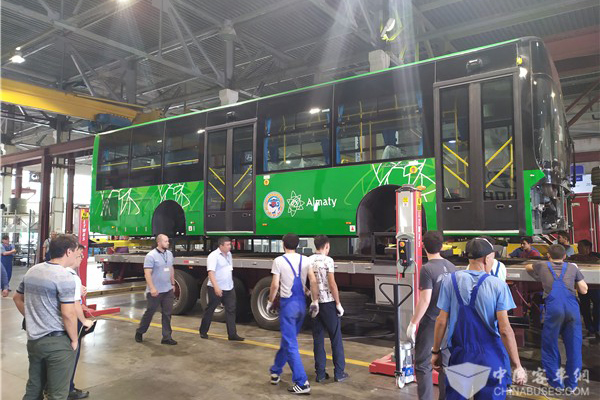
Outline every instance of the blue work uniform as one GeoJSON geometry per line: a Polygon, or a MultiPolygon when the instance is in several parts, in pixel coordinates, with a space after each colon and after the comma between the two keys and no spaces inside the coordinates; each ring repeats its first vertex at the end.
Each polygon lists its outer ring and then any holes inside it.
{"type": "Polygon", "coordinates": [[[283,368],[287,361],[292,371],[292,378],[293,382],[300,385],[304,385],[308,379],[306,374],[300,357],[297,338],[304,321],[306,310],[306,302],[304,290],[304,284],[301,279],[302,273],[302,255],[300,259],[297,273],[288,258],[284,255],[283,257],[291,269],[294,277],[293,284],[291,290],[291,296],[286,298],[280,297],[280,309],[279,316],[281,336],[280,348],[276,353],[274,364],[269,371],[273,374],[281,375],[283,368]]]}
{"type": "Polygon", "coordinates": [[[547,265],[554,278],[550,294],[545,299],[546,313],[543,328],[541,350],[541,360],[549,385],[558,388],[567,387],[573,389],[577,387],[578,376],[581,372],[582,364],[582,328],[579,305],[576,297],[563,280],[568,264],[564,263],[559,278],[557,276],[549,261],[547,265]],[[558,344],[559,333],[561,335],[564,343],[567,357],[565,374],[561,376],[560,371],[561,359],[558,344]]]}
{"type": "MultiPolygon", "coordinates": [[[[451,273],[451,279],[459,306],[458,315],[451,338],[449,347],[450,351],[449,368],[465,363],[471,363],[491,368],[486,385],[472,397],[476,400],[481,399],[506,399],[505,389],[511,382],[511,373],[509,357],[500,337],[492,333],[479,315],[475,306],[479,287],[491,275],[485,274],[481,275],[472,291],[469,304],[463,304],[456,278],[456,273],[451,273]],[[503,372],[497,374],[498,370],[503,372]]],[[[465,398],[447,382],[446,389],[446,397],[449,400],[465,398]]]]}
{"type": "MultiPolygon", "coordinates": [[[[10,254],[12,255],[1,255],[1,262],[4,267],[7,274],[8,283],[11,280],[13,264],[14,254],[10,254]]],[[[6,252],[11,251],[15,249],[14,245],[12,244],[4,245],[6,244],[2,243],[2,252],[6,252]]]]}

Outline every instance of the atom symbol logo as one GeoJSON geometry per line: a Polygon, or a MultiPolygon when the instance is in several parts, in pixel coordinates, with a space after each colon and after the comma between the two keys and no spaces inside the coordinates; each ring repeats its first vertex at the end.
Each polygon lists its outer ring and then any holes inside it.
{"type": "Polygon", "coordinates": [[[289,199],[287,199],[288,205],[288,211],[292,217],[294,217],[297,211],[303,210],[304,208],[305,202],[301,200],[301,195],[296,194],[295,191],[292,191],[289,199]]]}

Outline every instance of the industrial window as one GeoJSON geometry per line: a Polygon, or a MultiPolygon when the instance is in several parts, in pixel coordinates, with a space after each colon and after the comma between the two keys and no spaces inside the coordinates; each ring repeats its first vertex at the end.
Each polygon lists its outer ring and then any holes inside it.
{"type": "Polygon", "coordinates": [[[331,104],[331,87],[268,100],[258,105],[261,116],[263,163],[263,171],[268,172],[324,166],[331,164],[330,138],[331,104]]]}
{"type": "Polygon", "coordinates": [[[162,155],[165,123],[149,124],[132,129],[132,144],[131,159],[130,186],[132,187],[156,185],[161,184],[162,176],[162,155]]]}
{"type": "Polygon", "coordinates": [[[407,158],[415,158],[423,156],[425,124],[423,116],[424,110],[418,74],[414,74],[410,71],[396,71],[382,76],[368,78],[342,83],[336,86],[335,118],[336,146],[336,164],[382,161],[407,158]]]}
{"type": "Polygon", "coordinates": [[[203,174],[203,163],[204,129],[203,118],[195,116],[178,118],[166,122],[165,135],[164,167],[163,170],[163,184],[181,182],[198,181],[202,180],[203,174]]]}
{"type": "Polygon", "coordinates": [[[470,149],[469,142],[469,99],[467,85],[441,90],[440,118],[442,139],[443,191],[444,201],[462,201],[470,198],[470,160],[469,153],[470,149]]]}
{"type": "Polygon", "coordinates": [[[129,182],[129,156],[131,136],[130,130],[125,130],[111,134],[99,135],[98,162],[96,178],[96,190],[107,190],[123,188],[128,186],[129,182]]]}
{"type": "Polygon", "coordinates": [[[504,200],[516,198],[516,179],[514,157],[514,134],[513,109],[512,76],[483,83],[481,87],[481,106],[484,153],[484,200],[504,200]]]}

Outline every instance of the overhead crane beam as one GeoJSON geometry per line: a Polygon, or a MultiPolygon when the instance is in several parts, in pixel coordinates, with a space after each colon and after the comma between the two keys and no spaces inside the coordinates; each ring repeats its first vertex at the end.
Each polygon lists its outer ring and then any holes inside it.
{"type": "Polygon", "coordinates": [[[95,122],[97,114],[108,114],[126,118],[135,123],[150,121],[160,117],[159,112],[143,113],[144,107],[105,99],[101,99],[79,94],[67,92],[55,89],[47,88],[4,78],[0,78],[0,101],[3,102],[46,111],[62,115],[71,116],[95,122]]]}

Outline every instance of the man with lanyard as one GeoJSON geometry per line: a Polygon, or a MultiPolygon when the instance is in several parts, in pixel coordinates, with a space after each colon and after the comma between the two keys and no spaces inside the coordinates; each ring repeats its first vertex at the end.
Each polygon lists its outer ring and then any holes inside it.
{"type": "Polygon", "coordinates": [[[582,329],[579,305],[576,298],[575,285],[581,294],[586,294],[588,289],[582,274],[575,264],[564,262],[566,250],[562,244],[554,244],[549,247],[548,252],[549,261],[526,265],[527,272],[543,284],[546,311],[542,333],[541,360],[550,386],[561,389],[565,388],[576,389],[582,366],[582,329]],[[562,373],[558,340],[559,334],[563,337],[567,357],[565,374],[562,373]]]}
{"type": "Polygon", "coordinates": [[[217,306],[222,303],[225,308],[228,339],[232,341],[243,341],[244,339],[237,334],[235,321],[236,317],[236,296],[232,274],[233,268],[232,256],[230,251],[231,247],[231,240],[227,237],[220,237],[218,240],[218,248],[209,254],[207,261],[208,279],[208,288],[209,304],[203,315],[199,331],[201,337],[207,339],[213,313],[217,306]]]}
{"type": "Polygon", "coordinates": [[[174,278],[173,257],[172,252],[168,250],[169,246],[169,238],[165,234],[160,234],[156,237],[157,247],[148,253],[145,258],[144,265],[144,274],[147,285],[146,290],[147,308],[136,331],[135,338],[136,342],[141,343],[143,340],[143,335],[148,330],[154,314],[160,305],[162,317],[162,337],[161,344],[172,345],[177,345],[176,341],[172,339],[171,318],[174,300],[174,278]]]}
{"type": "MultiPolygon", "coordinates": [[[[489,275],[494,260],[493,247],[485,238],[474,238],[467,243],[466,250],[470,262],[467,270],[453,273],[444,279],[438,301],[440,313],[436,321],[431,361],[434,369],[440,370],[442,365],[441,351],[442,339],[448,327],[448,346],[450,350],[449,368],[466,363],[470,363],[490,368],[489,375],[485,386],[474,395],[474,399],[506,399],[507,386],[511,381],[511,364],[516,384],[524,384],[526,380],[526,372],[521,366],[514,334],[508,319],[507,310],[516,307],[507,285],[497,278],[489,275]]],[[[447,383],[446,390],[446,399],[464,399],[460,393],[447,383]]]]}
{"type": "MultiPolygon", "coordinates": [[[[441,284],[445,276],[456,271],[456,266],[439,255],[443,245],[443,235],[438,231],[428,231],[423,236],[423,244],[427,257],[427,263],[423,265],[420,271],[419,290],[419,300],[406,332],[407,336],[415,343],[415,371],[418,388],[418,399],[423,400],[433,400],[433,387],[431,357],[431,350],[433,343],[435,321],[440,311],[437,305],[441,284]],[[416,333],[417,324],[419,328],[416,333]]],[[[445,399],[445,376],[442,370],[438,378],[439,386],[439,399],[445,399]]],[[[447,366],[450,351],[443,349],[443,367],[447,366]]]]}
{"type": "Polygon", "coordinates": [[[49,245],[48,252],[52,260],[35,265],[28,270],[16,291],[13,299],[20,313],[25,317],[27,337],[27,349],[29,360],[29,373],[24,400],[42,400],[44,388],[47,390],[47,400],[65,400],[69,394],[69,383],[73,370],[75,355],[78,346],[77,327],[77,319],[74,302],[76,283],[64,267],[73,264],[76,260],[77,239],[72,235],[58,235],[49,245]]]}
{"type": "Polygon", "coordinates": [[[2,246],[1,263],[6,273],[8,284],[9,284],[11,279],[12,273],[13,261],[14,255],[16,252],[14,245],[10,243],[8,235],[2,235],[2,246]]]}
{"type": "Polygon", "coordinates": [[[274,260],[271,272],[273,275],[266,312],[271,312],[278,291],[280,291],[280,307],[279,316],[281,336],[280,348],[276,354],[274,364],[270,369],[270,381],[274,386],[280,382],[282,370],[286,363],[290,365],[294,385],[288,388],[289,392],[295,394],[309,394],[311,389],[299,353],[297,337],[304,321],[306,306],[305,284],[307,275],[310,281],[310,287],[313,300],[310,309],[313,319],[318,313],[319,309],[318,296],[318,287],[314,273],[309,266],[308,258],[295,252],[299,242],[299,236],[290,233],[283,236],[284,255],[278,257],[274,260]]]}

